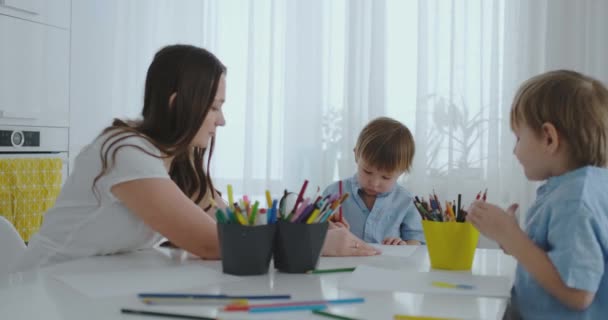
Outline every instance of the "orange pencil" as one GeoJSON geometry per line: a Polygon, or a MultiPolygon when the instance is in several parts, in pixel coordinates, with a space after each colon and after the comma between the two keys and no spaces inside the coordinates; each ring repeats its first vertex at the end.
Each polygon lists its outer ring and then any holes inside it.
{"type": "MultiPolygon", "coordinates": [[[[343,184],[341,179],[339,182],[339,196],[342,197],[343,193],[343,184]]],[[[342,222],[343,220],[343,210],[341,206],[339,209],[339,221],[342,222]]]]}

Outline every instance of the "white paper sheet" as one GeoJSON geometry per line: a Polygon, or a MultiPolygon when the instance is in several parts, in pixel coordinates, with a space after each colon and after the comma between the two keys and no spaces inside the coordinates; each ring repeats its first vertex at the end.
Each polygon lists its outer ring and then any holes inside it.
{"type": "Polygon", "coordinates": [[[511,282],[509,278],[502,276],[485,276],[473,275],[469,273],[459,272],[429,271],[431,272],[414,272],[406,270],[396,270],[386,269],[368,266],[358,266],[354,272],[342,278],[338,287],[358,290],[381,291],[394,291],[420,293],[435,293],[479,296],[496,297],[509,297],[510,294],[511,282]],[[432,283],[436,281],[457,284],[473,285],[474,289],[446,288],[436,287],[432,283]]]}
{"type": "Polygon", "coordinates": [[[241,278],[224,274],[222,272],[206,268],[200,265],[193,264],[187,265],[150,269],[146,269],[138,271],[131,270],[99,273],[64,275],[57,275],[53,277],[87,296],[96,298],[134,294],[145,292],[164,292],[197,287],[224,282],[229,282],[241,280],[241,278]]]}
{"type": "Polygon", "coordinates": [[[375,243],[370,245],[382,251],[382,255],[402,257],[408,257],[414,253],[418,246],[408,245],[389,245],[375,244],[375,243]]]}

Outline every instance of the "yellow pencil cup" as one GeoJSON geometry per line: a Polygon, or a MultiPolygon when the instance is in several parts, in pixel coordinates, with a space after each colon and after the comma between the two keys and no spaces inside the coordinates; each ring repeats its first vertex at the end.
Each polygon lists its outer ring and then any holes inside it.
{"type": "Polygon", "coordinates": [[[425,236],[430,259],[431,267],[435,269],[456,270],[469,270],[471,269],[476,248],[478,242],[479,232],[469,222],[440,222],[423,220],[422,224],[425,236]]]}

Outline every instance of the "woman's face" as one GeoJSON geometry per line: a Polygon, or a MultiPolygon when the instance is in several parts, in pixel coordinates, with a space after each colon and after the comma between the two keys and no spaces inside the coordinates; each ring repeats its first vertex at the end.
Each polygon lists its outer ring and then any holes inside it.
{"type": "Polygon", "coordinates": [[[225,118],[222,109],[225,99],[226,86],[225,75],[222,75],[219,81],[216,95],[210,109],[207,114],[201,127],[192,141],[192,146],[204,148],[208,146],[210,138],[215,135],[217,127],[225,125],[225,118]]]}

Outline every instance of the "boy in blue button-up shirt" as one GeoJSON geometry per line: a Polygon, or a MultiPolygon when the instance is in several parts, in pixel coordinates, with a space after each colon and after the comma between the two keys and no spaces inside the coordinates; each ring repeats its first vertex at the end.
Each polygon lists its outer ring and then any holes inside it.
{"type": "Polygon", "coordinates": [[[396,180],[411,167],[415,149],[413,138],[409,130],[401,122],[385,117],[381,117],[369,122],[359,135],[354,151],[357,168],[357,173],[352,177],[340,182],[336,182],[326,188],[323,195],[339,193],[342,183],[342,192],[351,194],[342,205],[344,218],[350,226],[351,232],[366,242],[394,245],[419,244],[424,241],[424,237],[421,226],[421,219],[413,203],[413,196],[405,188],[396,184],[396,180]]]}
{"type": "Polygon", "coordinates": [[[506,252],[517,258],[518,264],[510,305],[504,318],[543,319],[605,319],[608,312],[608,195],[608,122],[608,90],[599,81],[571,71],[554,71],[537,76],[524,83],[515,98],[511,112],[511,126],[517,138],[514,153],[522,165],[528,180],[548,180],[537,191],[537,199],[528,212],[523,231],[519,226],[513,214],[518,205],[512,205],[506,212],[491,204],[480,202],[473,203],[467,217],[482,233],[498,242],[506,252]]]}

